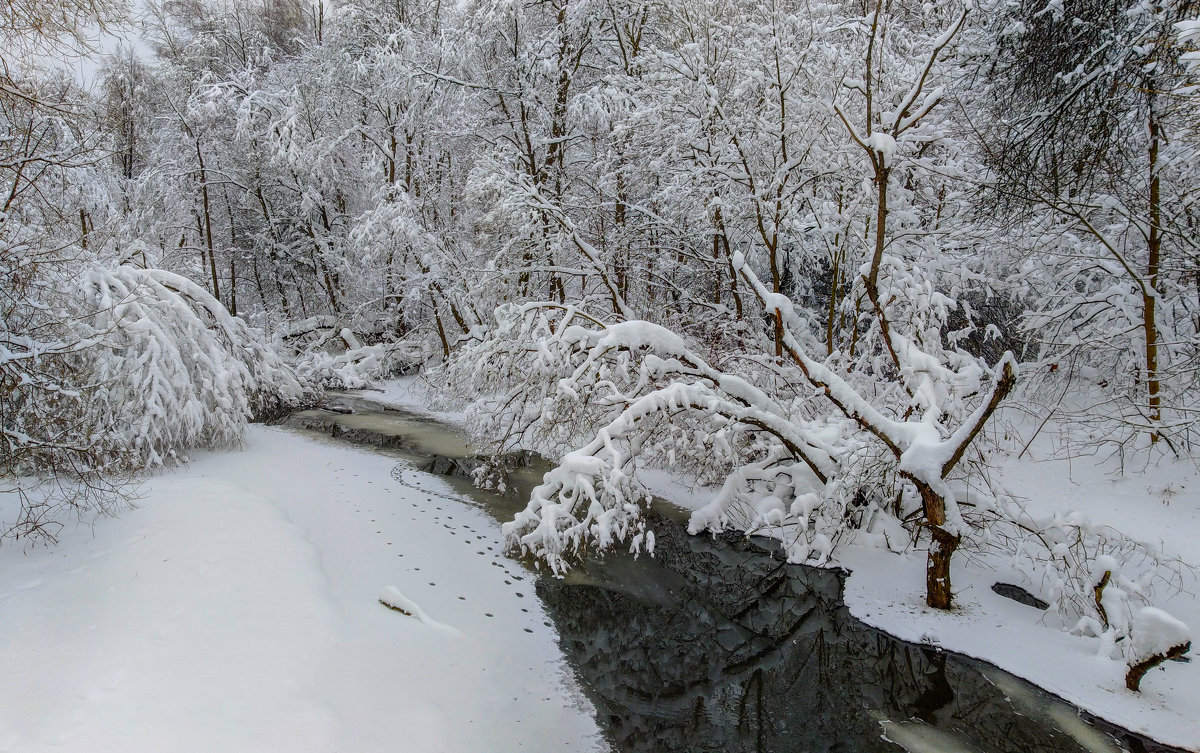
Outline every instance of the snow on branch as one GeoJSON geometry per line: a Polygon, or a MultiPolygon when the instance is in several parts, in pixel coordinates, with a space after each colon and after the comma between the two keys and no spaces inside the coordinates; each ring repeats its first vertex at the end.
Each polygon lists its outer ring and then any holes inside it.
{"type": "Polygon", "coordinates": [[[96,267],[83,274],[82,287],[94,309],[87,318],[97,334],[98,346],[88,354],[93,360],[87,393],[98,423],[104,415],[112,418],[98,439],[116,456],[128,456],[128,462],[150,468],[178,458],[189,448],[227,446],[238,441],[248,419],[302,402],[307,390],[256,331],[231,314],[203,288],[181,276],[165,271],[124,266],[113,268],[96,267]]]}
{"type": "MultiPolygon", "coordinates": [[[[568,306],[535,303],[501,309],[493,337],[459,355],[447,370],[452,384],[472,384],[459,398],[476,401],[475,415],[486,425],[522,426],[517,435],[524,446],[551,452],[570,436],[578,449],[565,455],[532,494],[526,509],[504,528],[510,545],[538,557],[558,573],[589,547],[605,549],[627,540],[643,547],[648,541],[641,516],[648,497],[636,478],[639,467],[682,464],[709,480],[723,480],[722,491],[692,517],[692,531],[719,530],[734,521],[743,528],[770,526],[786,540],[791,558],[825,563],[848,518],[864,519],[863,490],[844,484],[829,490],[827,483],[840,475],[837,458],[853,453],[846,447],[848,423],[839,417],[831,423],[812,408],[813,395],[783,400],[767,391],[763,373],[738,374],[712,367],[679,335],[651,322],[633,321],[605,324],[568,306]]],[[[865,486],[876,480],[864,475],[865,486]]]]}

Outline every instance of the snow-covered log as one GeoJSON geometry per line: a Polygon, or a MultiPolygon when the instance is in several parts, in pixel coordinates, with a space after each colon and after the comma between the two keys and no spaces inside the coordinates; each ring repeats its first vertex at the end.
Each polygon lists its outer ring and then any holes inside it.
{"type": "Polygon", "coordinates": [[[1138,611],[1134,619],[1131,655],[1129,661],[1129,670],[1126,676],[1126,685],[1130,691],[1139,691],[1142,677],[1152,668],[1168,660],[1181,657],[1189,651],[1191,646],[1191,636],[1187,625],[1164,611],[1153,607],[1144,607],[1138,611]]]}

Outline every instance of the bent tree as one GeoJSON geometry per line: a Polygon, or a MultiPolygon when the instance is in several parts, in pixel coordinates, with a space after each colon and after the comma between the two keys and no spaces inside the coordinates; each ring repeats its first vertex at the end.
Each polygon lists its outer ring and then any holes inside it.
{"type": "MultiPolygon", "coordinates": [[[[682,332],[648,320],[655,312],[620,297],[598,255],[574,304],[558,300],[499,307],[496,326],[450,360],[448,381],[477,406],[477,434],[557,454],[563,445],[575,447],[533,492],[525,510],[504,528],[509,543],[560,572],[589,548],[607,549],[625,541],[636,550],[654,548],[642,514],[649,495],[637,479],[640,467],[682,464],[720,489],[689,521],[692,533],[736,527],[749,532],[768,529],[783,541],[790,561],[823,565],[838,542],[854,535],[899,549],[908,537],[928,539],[927,603],[943,610],[952,606],[950,559],[988,506],[989,493],[966,467],[983,459],[970,447],[1017,381],[1015,359],[1008,353],[992,367],[956,346],[949,319],[958,304],[942,291],[953,287],[954,255],[971,243],[948,244],[948,199],[932,205],[924,197],[954,196],[943,175],[923,167],[957,149],[944,147],[938,112],[943,59],[966,18],[959,12],[943,26],[901,41],[887,34],[883,4],[850,32],[865,40],[864,76],[848,88],[864,95],[836,105],[831,115],[822,165],[797,162],[796,173],[823,174],[835,153],[844,173],[803,182],[788,198],[797,216],[806,207],[832,206],[828,195],[857,190],[864,196],[844,205],[863,208],[863,216],[813,217],[811,225],[850,223],[858,240],[858,278],[850,280],[840,305],[847,323],[835,339],[822,329],[827,323],[760,276],[776,271],[748,244],[730,254],[730,271],[746,294],[750,316],[770,322],[769,331],[747,341],[761,350],[721,359],[682,332]],[[928,51],[913,61],[892,48],[902,43],[928,51]],[[903,226],[894,231],[891,214],[902,218],[903,226]]],[[[814,108],[823,93],[795,91],[814,108]]],[[[792,248],[806,241],[801,234],[779,240],[792,248]]],[[[552,219],[562,214],[548,200],[541,209],[552,219]]]]}
{"type": "Polygon", "coordinates": [[[876,405],[839,373],[808,355],[796,332],[801,326],[789,301],[773,295],[739,255],[736,269],[766,309],[783,313],[782,342],[788,365],[811,389],[800,393],[793,382],[780,389],[763,379],[767,372],[737,374],[712,366],[677,334],[644,320],[605,324],[573,307],[533,303],[501,310],[496,335],[455,360],[451,371],[474,371],[492,385],[521,385],[510,396],[488,405],[486,412],[499,426],[511,422],[523,443],[553,445],[581,426],[585,413],[600,416],[600,428],[545,476],[524,510],[504,528],[509,544],[546,562],[556,573],[567,569],[569,559],[593,547],[603,550],[628,540],[634,548],[653,549],[653,538],[641,515],[647,492],[635,479],[639,464],[685,456],[726,474],[722,486],[709,503],[692,514],[690,532],[717,531],[732,523],[749,530],[769,526],[782,536],[791,562],[825,563],[836,539],[855,529],[876,534],[915,514],[930,536],[926,601],[935,608],[951,607],[950,558],[972,526],[963,518],[958,470],[970,446],[1016,382],[1016,367],[1010,353],[993,370],[986,389],[979,389],[981,372],[934,366],[928,370],[930,393],[942,388],[947,399],[901,416],[876,405]],[[895,508],[880,493],[898,480],[909,491],[895,508]],[[972,410],[965,410],[955,380],[979,397],[972,410]],[[946,415],[959,416],[952,426],[946,415]]]}

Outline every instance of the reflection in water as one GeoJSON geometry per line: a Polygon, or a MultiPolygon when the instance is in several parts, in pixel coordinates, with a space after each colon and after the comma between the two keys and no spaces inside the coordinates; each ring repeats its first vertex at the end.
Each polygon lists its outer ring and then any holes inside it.
{"type": "MultiPolygon", "coordinates": [[[[788,564],[771,554],[772,543],[728,534],[717,539],[692,537],[665,507],[652,523],[657,541],[654,558],[613,555],[572,570],[565,579],[541,578],[537,590],[556,624],[563,648],[593,700],[616,750],[648,753],[878,751],[922,753],[1140,752],[1173,750],[1119,730],[1081,719],[1076,709],[1021,680],[981,662],[900,641],[855,620],[841,603],[841,575],[788,564]]],[[[392,451],[413,466],[442,474],[467,475],[479,465],[459,434],[429,418],[344,396],[354,415],[309,410],[291,417],[288,425],[392,451]]],[[[544,467],[512,472],[516,495],[501,496],[475,490],[464,480],[450,480],[453,487],[501,520],[511,519],[544,467]]]]}
{"type": "Polygon", "coordinates": [[[727,535],[717,540],[688,536],[680,523],[660,518],[653,523],[657,541],[654,560],[618,556],[587,564],[583,572],[560,580],[544,579],[537,589],[560,631],[562,644],[588,688],[618,751],[897,751],[892,742],[916,753],[927,751],[1092,751],[1161,749],[1137,739],[1120,739],[1079,720],[1074,709],[1015,678],[974,661],[894,639],[855,620],[840,602],[840,575],[791,565],[771,556],[769,543],[727,535]],[[1055,720],[1055,708],[1091,734],[1082,735],[1055,720]],[[1004,691],[982,673],[982,669],[1003,679],[1004,691]],[[1005,698],[1020,693],[1019,707],[1005,698]]]}

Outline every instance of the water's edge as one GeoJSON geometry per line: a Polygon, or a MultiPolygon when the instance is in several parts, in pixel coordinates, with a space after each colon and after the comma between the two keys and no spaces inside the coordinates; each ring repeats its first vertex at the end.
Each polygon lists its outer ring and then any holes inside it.
{"type": "MultiPolygon", "coordinates": [[[[616,751],[895,751],[894,743],[911,751],[995,751],[999,753],[1116,750],[1186,753],[1093,717],[1033,685],[975,658],[901,641],[852,617],[842,602],[843,573],[785,563],[771,541],[728,534],[718,537],[688,536],[677,509],[662,504],[650,514],[657,541],[654,558],[613,555],[588,560],[563,579],[540,577],[536,590],[559,631],[561,645],[593,703],[616,751]]],[[[284,422],[290,428],[376,448],[399,457],[418,469],[445,476],[459,493],[501,521],[509,519],[546,466],[527,456],[510,458],[507,496],[477,490],[467,479],[481,464],[457,429],[426,416],[383,405],[357,395],[337,395],[336,403],[354,410],[350,415],[317,409],[296,413],[284,422]]]]}

